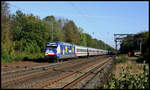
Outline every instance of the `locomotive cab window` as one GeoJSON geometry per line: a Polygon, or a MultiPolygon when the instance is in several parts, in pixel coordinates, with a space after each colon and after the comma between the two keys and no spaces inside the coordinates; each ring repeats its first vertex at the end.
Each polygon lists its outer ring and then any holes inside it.
{"type": "Polygon", "coordinates": [[[46,46],[46,48],[53,49],[57,48],[57,44],[55,43],[47,43],[46,46]]]}
{"type": "Polygon", "coordinates": [[[54,49],[58,47],[56,46],[45,46],[50,49],[54,49]]]}

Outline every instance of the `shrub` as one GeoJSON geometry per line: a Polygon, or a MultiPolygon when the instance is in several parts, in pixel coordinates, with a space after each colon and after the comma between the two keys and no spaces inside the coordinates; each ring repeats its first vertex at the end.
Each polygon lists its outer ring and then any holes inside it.
{"type": "Polygon", "coordinates": [[[1,57],[2,63],[9,62],[13,61],[12,60],[12,56],[8,54],[8,53],[4,47],[1,51],[2,55],[1,57]]]}
{"type": "Polygon", "coordinates": [[[131,67],[127,66],[126,71],[125,70],[122,66],[122,73],[120,73],[120,77],[119,79],[115,78],[114,77],[111,73],[111,77],[112,77],[109,81],[108,79],[107,85],[105,85],[101,88],[108,89],[148,89],[149,87],[149,72],[147,68],[146,70],[146,65],[144,64],[143,70],[144,71],[139,74],[133,75],[133,73],[132,75],[130,71],[131,67]]]}
{"type": "Polygon", "coordinates": [[[123,55],[119,55],[121,56],[118,56],[117,61],[119,63],[123,63],[127,61],[127,56],[123,55]]]}
{"type": "Polygon", "coordinates": [[[16,55],[14,59],[15,61],[19,61],[23,59],[22,58],[21,55],[16,55]]]}

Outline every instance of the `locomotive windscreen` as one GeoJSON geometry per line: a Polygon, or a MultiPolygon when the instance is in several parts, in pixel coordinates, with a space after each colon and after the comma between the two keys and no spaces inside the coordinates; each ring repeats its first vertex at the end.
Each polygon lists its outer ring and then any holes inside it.
{"type": "Polygon", "coordinates": [[[56,46],[46,46],[46,48],[54,49],[58,47],[56,46]]]}
{"type": "Polygon", "coordinates": [[[57,44],[55,43],[47,43],[46,46],[46,48],[57,48],[57,44]]]}

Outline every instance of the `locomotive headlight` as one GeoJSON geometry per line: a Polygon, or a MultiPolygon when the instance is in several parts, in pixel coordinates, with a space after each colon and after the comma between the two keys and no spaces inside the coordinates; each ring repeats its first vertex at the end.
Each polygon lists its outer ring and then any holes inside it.
{"type": "Polygon", "coordinates": [[[45,55],[48,55],[48,53],[45,53],[45,55]]]}

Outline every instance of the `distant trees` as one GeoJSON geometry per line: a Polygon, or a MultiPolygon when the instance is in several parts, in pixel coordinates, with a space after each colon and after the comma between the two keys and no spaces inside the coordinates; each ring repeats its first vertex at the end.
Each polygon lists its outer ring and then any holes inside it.
{"type": "Polygon", "coordinates": [[[103,49],[109,49],[107,48],[113,49],[108,45],[107,45],[103,42],[99,40],[93,39],[89,34],[82,32],[84,31],[81,27],[77,27],[74,21],[66,19],[60,19],[62,18],[57,19],[53,16],[47,16],[41,20],[39,17],[35,16],[32,14],[24,14],[22,11],[18,10],[14,15],[10,15],[9,13],[9,9],[8,5],[9,4],[4,1],[3,0],[1,4],[2,6],[2,10],[1,14],[2,20],[1,19],[2,25],[2,31],[1,29],[2,34],[1,38],[2,50],[1,48],[2,55],[1,59],[4,60],[1,62],[16,60],[21,60],[25,57],[31,58],[37,55],[36,59],[37,58],[40,56],[44,56],[43,54],[45,47],[46,42],[52,41],[51,40],[53,34],[53,41],[61,41],[79,45],[84,46],[103,49]]]}
{"type": "Polygon", "coordinates": [[[12,31],[13,29],[13,36],[14,36],[13,40],[14,42],[18,42],[19,40],[19,45],[16,47],[18,47],[17,50],[26,51],[27,51],[26,49],[35,47],[37,48],[31,49],[34,51],[31,51],[27,50],[31,53],[36,51],[34,50],[38,50],[39,54],[40,53],[40,49],[39,48],[45,49],[44,48],[44,47],[43,43],[47,41],[45,40],[48,40],[49,35],[46,33],[50,33],[48,29],[47,24],[43,21],[34,16],[30,15],[26,15],[21,12],[22,11],[18,11],[17,10],[16,15],[13,16],[13,20],[14,20],[12,31]]]}
{"type": "Polygon", "coordinates": [[[80,45],[83,46],[87,46],[87,40],[86,33],[83,33],[83,29],[80,27],[79,26],[80,38],[80,45]]]}
{"type": "Polygon", "coordinates": [[[140,51],[140,42],[142,42],[142,53],[144,57],[149,58],[150,58],[149,55],[149,43],[148,45],[149,37],[149,32],[148,31],[146,32],[142,32],[137,34],[133,36],[128,36],[123,39],[125,39],[121,44],[121,45],[120,49],[122,53],[127,53],[129,51],[133,51],[137,50],[140,51]]]}
{"type": "Polygon", "coordinates": [[[65,42],[68,42],[74,44],[78,44],[79,46],[80,42],[80,34],[77,27],[73,21],[70,21],[66,23],[63,28],[64,33],[65,37],[65,42]]]}
{"type": "Polygon", "coordinates": [[[6,58],[7,59],[11,59],[10,55],[11,55],[13,51],[12,38],[13,38],[12,34],[12,30],[9,28],[11,28],[11,24],[10,20],[11,22],[10,16],[8,3],[4,1],[1,1],[1,52],[2,54],[1,59],[6,58]]]}
{"type": "Polygon", "coordinates": [[[5,1],[1,1],[1,18],[2,26],[3,30],[5,26],[6,27],[7,24],[8,26],[9,14],[10,16],[9,11],[9,7],[7,2],[5,1]]]}

